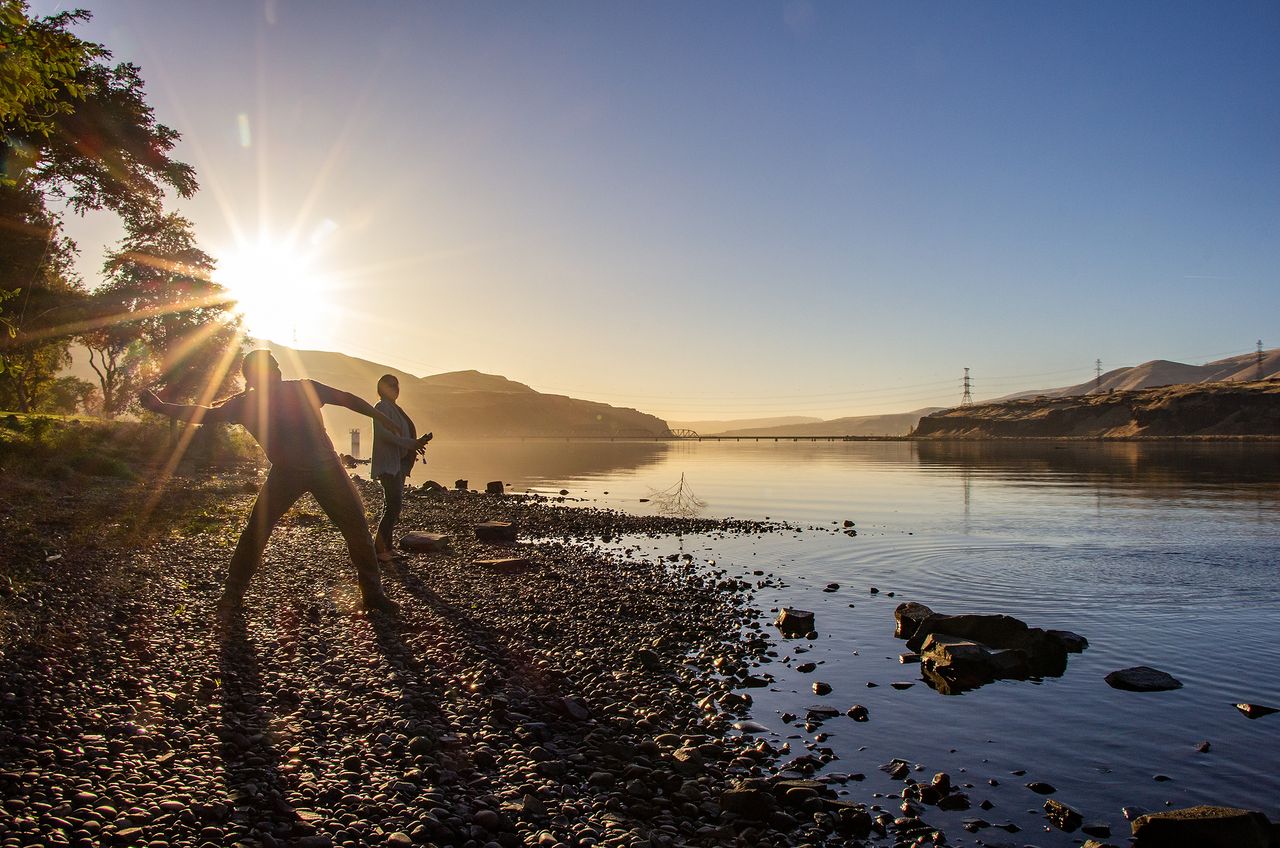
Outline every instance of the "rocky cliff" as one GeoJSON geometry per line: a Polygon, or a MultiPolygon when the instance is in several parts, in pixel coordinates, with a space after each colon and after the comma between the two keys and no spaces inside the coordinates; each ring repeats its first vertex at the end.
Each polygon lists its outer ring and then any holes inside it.
{"type": "Polygon", "coordinates": [[[1065,397],[1039,397],[953,408],[922,418],[912,435],[923,439],[1044,438],[1075,438],[1112,439],[1178,437],[1280,437],[1280,379],[1258,381],[1180,385],[1151,389],[1065,397]]]}

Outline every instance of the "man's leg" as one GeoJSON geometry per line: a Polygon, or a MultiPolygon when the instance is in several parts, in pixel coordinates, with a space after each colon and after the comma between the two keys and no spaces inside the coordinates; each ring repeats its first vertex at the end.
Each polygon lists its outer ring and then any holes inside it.
{"type": "Polygon", "coordinates": [[[343,535],[351,557],[356,566],[358,579],[365,606],[371,609],[377,608],[393,611],[395,606],[383,593],[373,539],[369,531],[362,501],[351,479],[343,468],[336,462],[314,472],[311,491],[319,504],[343,535]]]}
{"type": "Polygon", "coordinates": [[[305,490],[305,481],[286,471],[273,467],[259,491],[247,522],[242,532],[231,560],[227,581],[221,605],[225,607],[232,607],[238,605],[254,573],[261,562],[262,555],[271,532],[276,524],[305,490]]]}

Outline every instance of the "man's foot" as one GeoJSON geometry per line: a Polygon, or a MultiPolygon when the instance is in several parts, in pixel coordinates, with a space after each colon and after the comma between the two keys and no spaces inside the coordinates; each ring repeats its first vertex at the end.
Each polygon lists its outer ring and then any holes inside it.
{"type": "Polygon", "coordinates": [[[363,598],[362,602],[365,609],[369,611],[377,611],[392,615],[396,614],[399,610],[399,606],[382,592],[378,591],[379,592],[366,594],[363,598]]]}
{"type": "Polygon", "coordinates": [[[228,620],[241,612],[243,603],[243,595],[227,589],[219,599],[216,606],[216,611],[217,617],[221,620],[228,620]]]}

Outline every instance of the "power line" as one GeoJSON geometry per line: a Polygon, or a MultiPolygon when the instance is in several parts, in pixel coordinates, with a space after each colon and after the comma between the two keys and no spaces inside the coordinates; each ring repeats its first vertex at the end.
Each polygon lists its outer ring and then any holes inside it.
{"type": "Polygon", "coordinates": [[[963,393],[960,406],[968,406],[972,405],[972,395],[971,390],[972,386],[970,376],[970,368],[965,366],[963,381],[963,393]]]}
{"type": "Polygon", "coordinates": [[[1095,360],[1095,388],[1100,389],[1101,385],[1102,367],[1102,363],[1100,358],[1095,360]]]}

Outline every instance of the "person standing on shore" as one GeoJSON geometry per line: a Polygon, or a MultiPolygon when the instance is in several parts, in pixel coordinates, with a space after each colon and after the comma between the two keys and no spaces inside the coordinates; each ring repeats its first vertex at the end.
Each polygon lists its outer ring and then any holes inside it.
{"type": "Polygon", "coordinates": [[[418,439],[413,420],[397,405],[400,389],[398,378],[387,373],[379,379],[376,389],[380,398],[374,409],[398,425],[398,432],[387,427],[375,418],[371,466],[371,476],[381,484],[384,495],[384,508],[375,536],[375,543],[378,559],[383,562],[390,562],[397,558],[393,548],[393,533],[402,508],[404,487],[418,454],[432,438],[431,432],[418,439]]]}
{"type": "Polygon", "coordinates": [[[365,609],[395,612],[398,607],[383,593],[376,554],[360,497],[327,436],[320,410],[324,404],[340,406],[370,417],[393,431],[400,426],[361,398],[312,380],[283,380],[278,362],[269,350],[255,350],[246,354],[241,364],[246,390],[216,406],[166,403],[149,389],[140,395],[141,406],[150,411],[192,423],[237,423],[243,425],[259,443],[272,464],[266,480],[262,485],[231,560],[224,592],[218,604],[219,615],[227,615],[239,609],[246,589],[261,560],[268,538],[277,522],[303,494],[310,492],[344,537],[356,570],[365,609]]]}

